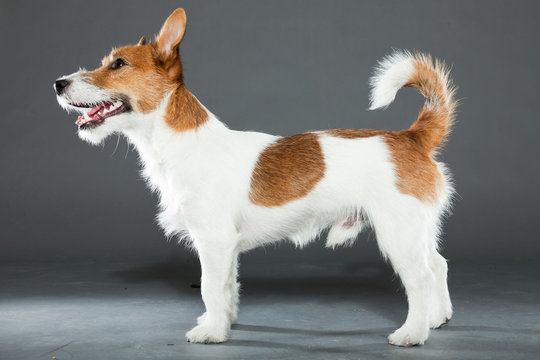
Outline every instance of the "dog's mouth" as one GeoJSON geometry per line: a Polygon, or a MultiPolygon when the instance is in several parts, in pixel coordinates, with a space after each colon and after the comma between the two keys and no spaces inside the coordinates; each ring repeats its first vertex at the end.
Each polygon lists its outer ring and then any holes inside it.
{"type": "Polygon", "coordinates": [[[106,101],[97,105],[80,103],[70,103],[69,105],[82,109],[90,109],[82,114],[84,115],[79,116],[76,122],[80,130],[91,129],[103,124],[105,119],[125,112],[129,110],[128,104],[120,100],[115,100],[111,101],[106,101]]]}

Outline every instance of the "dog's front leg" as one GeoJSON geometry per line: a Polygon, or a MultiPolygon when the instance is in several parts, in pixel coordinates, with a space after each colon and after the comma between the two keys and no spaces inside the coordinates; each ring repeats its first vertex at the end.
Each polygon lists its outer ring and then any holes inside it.
{"type": "Polygon", "coordinates": [[[237,252],[233,243],[215,242],[209,242],[201,244],[200,241],[197,248],[201,264],[202,275],[201,280],[201,293],[205,305],[206,311],[199,319],[199,324],[187,333],[186,337],[189,342],[204,343],[221,343],[227,340],[231,324],[231,312],[235,304],[231,303],[230,275],[236,265],[237,252]]]}

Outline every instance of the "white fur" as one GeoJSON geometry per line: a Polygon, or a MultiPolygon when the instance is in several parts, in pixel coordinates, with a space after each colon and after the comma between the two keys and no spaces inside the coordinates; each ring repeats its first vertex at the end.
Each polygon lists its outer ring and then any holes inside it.
{"type": "Polygon", "coordinates": [[[407,83],[414,71],[414,57],[410,52],[404,51],[395,51],[395,52],[383,58],[377,65],[374,70],[374,74],[370,80],[370,85],[373,87],[370,95],[370,110],[386,107],[392,103],[395,98],[397,91],[407,83]]]}
{"type": "MultiPolygon", "coordinates": [[[[167,235],[179,235],[195,248],[200,258],[202,270],[201,291],[207,312],[198,319],[198,325],[185,335],[191,342],[221,342],[227,339],[231,323],[236,320],[238,304],[237,260],[240,252],[283,239],[290,239],[300,248],[315,239],[322,230],[330,228],[327,246],[332,247],[351,243],[364,227],[370,226],[375,230],[382,255],[390,260],[403,282],[407,292],[410,310],[405,324],[388,338],[391,343],[404,346],[421,344],[427,339],[430,327],[436,327],[451,317],[452,311],[446,283],[446,262],[437,252],[440,217],[447,210],[452,190],[450,179],[443,165],[438,164],[445,179],[436,203],[425,203],[412,196],[401,193],[396,186],[396,175],[387,144],[379,136],[356,139],[344,139],[318,133],[326,166],[324,177],[307,196],[281,206],[271,207],[257,206],[249,201],[249,192],[252,173],[260,152],[278,138],[266,134],[230,130],[208,111],[209,120],[195,131],[175,132],[165,122],[164,117],[168,95],[154,112],[144,115],[131,112],[106,119],[104,124],[92,130],[79,130],[79,137],[96,145],[114,132],[121,132],[134,144],[140,155],[144,175],[152,189],[160,194],[160,212],[156,219],[167,235]]],[[[372,108],[384,106],[393,100],[395,93],[412,72],[409,56],[400,54],[385,59],[379,66],[372,96],[372,108]]],[[[66,95],[70,101],[102,100],[108,94],[85,83],[78,73],[69,77],[73,82],[66,95]]]]}
{"type": "Polygon", "coordinates": [[[86,110],[69,105],[69,102],[75,103],[80,102],[82,103],[96,105],[111,98],[113,94],[105,89],[99,88],[84,81],[84,76],[87,71],[84,69],[78,69],[80,70],[70,75],[64,76],[58,79],[69,80],[70,84],[61,96],[57,97],[59,103],[63,108],[69,112],[83,112],[86,110]]]}

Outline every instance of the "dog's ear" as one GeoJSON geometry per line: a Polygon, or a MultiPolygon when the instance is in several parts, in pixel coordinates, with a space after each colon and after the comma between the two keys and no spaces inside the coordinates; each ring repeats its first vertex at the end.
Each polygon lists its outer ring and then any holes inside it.
{"type": "Polygon", "coordinates": [[[177,53],[177,48],[181,41],[185,32],[186,20],[186,15],[184,10],[179,8],[174,11],[166,20],[159,34],[156,39],[156,48],[159,53],[167,57],[177,53]]]}
{"type": "Polygon", "coordinates": [[[137,45],[139,46],[146,45],[146,40],[145,36],[142,36],[138,42],[137,45]]]}

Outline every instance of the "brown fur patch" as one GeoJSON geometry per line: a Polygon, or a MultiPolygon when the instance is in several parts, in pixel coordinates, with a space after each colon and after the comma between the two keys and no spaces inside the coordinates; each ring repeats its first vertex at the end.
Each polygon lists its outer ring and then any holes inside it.
{"type": "Polygon", "coordinates": [[[363,138],[386,134],[389,131],[370,129],[329,129],[324,132],[332,136],[348,139],[363,138]]]}
{"type": "Polygon", "coordinates": [[[437,191],[441,183],[442,177],[437,168],[435,163],[431,157],[430,150],[423,146],[418,140],[419,135],[417,131],[413,130],[393,131],[362,129],[358,130],[354,129],[334,129],[325,131],[330,135],[347,139],[363,138],[375,136],[382,136],[384,141],[389,147],[396,172],[397,178],[396,184],[400,192],[414,196],[420,200],[426,202],[434,202],[437,198],[437,191]]]}
{"type": "Polygon", "coordinates": [[[198,101],[184,86],[179,86],[172,95],[167,106],[165,118],[167,124],[176,131],[184,131],[197,129],[198,127],[206,122],[208,118],[208,114],[198,101]]]}
{"type": "Polygon", "coordinates": [[[444,64],[436,59],[434,63],[429,55],[417,54],[415,64],[415,71],[405,86],[416,88],[426,99],[418,117],[409,129],[416,132],[416,141],[423,147],[430,150],[435,150],[445,142],[450,132],[454,120],[456,103],[453,99],[455,90],[448,75],[448,70],[444,64]]]}
{"type": "Polygon", "coordinates": [[[193,95],[188,91],[183,82],[182,75],[182,67],[179,55],[174,53],[164,58],[160,54],[156,48],[156,44],[128,46],[113,50],[110,54],[103,59],[101,67],[85,75],[89,82],[102,89],[112,90],[119,98],[128,97],[135,112],[148,113],[155,110],[167,94],[172,91],[167,107],[165,118],[167,124],[176,131],[183,131],[195,129],[206,121],[208,116],[205,110],[193,95]],[[123,59],[127,64],[121,68],[114,71],[110,67],[111,63],[119,58],[123,59]]]}
{"type": "Polygon", "coordinates": [[[266,207],[279,206],[307,195],[323,177],[325,172],[325,165],[324,158],[317,134],[313,133],[304,133],[281,138],[266,148],[260,155],[252,175],[249,197],[253,204],[266,207]]]}
{"type": "Polygon", "coordinates": [[[402,193],[413,195],[420,200],[426,202],[436,202],[438,190],[441,185],[442,177],[436,165],[431,156],[429,151],[418,142],[418,135],[415,131],[409,130],[395,132],[389,132],[384,135],[384,139],[391,151],[393,161],[398,179],[397,186],[402,193]]]}
{"type": "Polygon", "coordinates": [[[101,67],[85,75],[89,80],[89,82],[100,88],[104,89],[111,90],[120,97],[129,97],[133,110],[143,113],[147,113],[155,110],[165,96],[177,86],[177,82],[169,77],[167,72],[155,58],[155,52],[152,45],[140,45],[136,46],[126,46],[112,51],[111,54],[103,59],[101,67]],[[126,65],[116,70],[110,69],[110,64],[118,58],[120,58],[126,62],[126,65]]]}
{"type": "Polygon", "coordinates": [[[186,16],[183,9],[176,9],[167,19],[155,41],[147,45],[144,35],[135,46],[126,46],[119,49],[113,49],[110,54],[103,59],[101,67],[85,74],[87,81],[102,89],[106,89],[113,92],[115,97],[122,99],[127,98],[134,111],[145,113],[153,111],[161,104],[167,94],[172,93],[167,106],[165,120],[170,127],[177,131],[183,131],[195,129],[206,121],[208,116],[204,108],[186,88],[183,81],[182,67],[178,47],[184,35],[186,23],[186,16]],[[120,68],[111,70],[111,64],[117,59],[122,59],[126,64],[120,68]]]}

